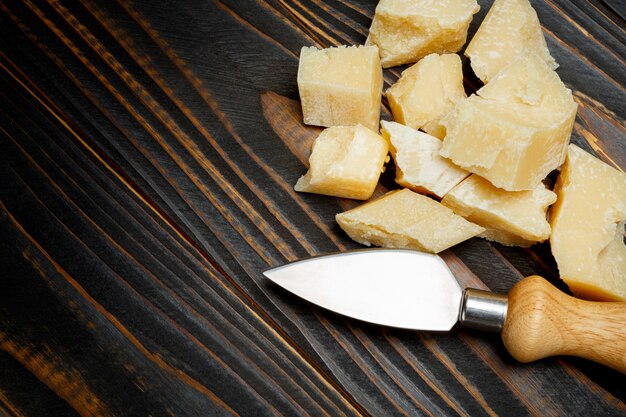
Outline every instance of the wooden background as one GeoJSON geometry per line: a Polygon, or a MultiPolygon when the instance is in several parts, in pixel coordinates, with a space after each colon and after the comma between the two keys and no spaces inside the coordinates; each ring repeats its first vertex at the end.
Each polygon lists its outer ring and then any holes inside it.
{"type": "MultiPolygon", "coordinates": [[[[237,0],[136,1],[0,0],[0,416],[265,415],[626,416],[626,377],[599,365],[573,358],[554,358],[527,365],[514,362],[496,336],[458,329],[446,334],[397,331],[352,321],[314,307],[266,282],[260,271],[305,256],[357,247],[334,224],[334,214],[355,204],[347,200],[294,193],[292,186],[304,172],[311,142],[320,130],[302,125],[295,77],[300,47],[363,43],[375,8],[375,1],[237,0]]],[[[626,8],[623,1],[601,2],[552,0],[534,1],[550,50],[562,67],[557,71],[580,105],[572,140],[614,166],[626,168],[626,8]]],[[[558,272],[546,244],[527,249],[509,248],[475,238],[443,253],[463,284],[505,292],[523,276],[538,273],[558,284],[558,272]]],[[[491,3],[483,0],[469,32],[473,35],[491,3]]],[[[400,69],[385,70],[386,89],[398,76],[400,69]]],[[[466,63],[468,92],[479,86],[466,63]]],[[[395,186],[388,173],[378,192],[395,186]]]]}

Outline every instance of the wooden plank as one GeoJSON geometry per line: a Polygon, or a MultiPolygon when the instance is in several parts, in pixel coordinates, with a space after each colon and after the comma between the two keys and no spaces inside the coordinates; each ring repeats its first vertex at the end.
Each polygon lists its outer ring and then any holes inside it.
{"type": "MultiPolygon", "coordinates": [[[[246,413],[298,413],[303,409],[350,414],[355,409],[279,334],[259,316],[252,304],[231,284],[224,270],[218,270],[158,217],[145,212],[150,209],[111,173],[90,162],[89,152],[35,110],[26,115],[17,109],[37,107],[37,103],[14,102],[3,95],[3,197],[3,261],[8,277],[3,286],[2,348],[82,414],[121,415],[132,398],[137,410],[146,409],[158,413],[170,407],[175,415],[185,410],[246,413]],[[36,307],[42,300],[50,300],[43,310],[36,307]],[[87,380],[96,382],[92,389],[84,388],[87,380]],[[103,405],[100,396],[112,402],[103,405]],[[53,241],[45,238],[50,235],[58,237],[53,241]],[[178,405],[180,397],[189,400],[178,405]],[[291,357],[297,364],[287,364],[291,357]],[[51,329],[40,333],[40,327],[51,329]]],[[[15,88],[3,83],[3,92],[15,88]]]]}
{"type": "MultiPolygon", "coordinates": [[[[301,125],[295,77],[300,46],[363,43],[375,4],[371,2],[274,1],[157,3],[146,1],[130,3],[28,0],[1,3],[2,125],[2,264],[9,273],[1,292],[0,340],[5,359],[17,374],[30,373],[34,378],[22,378],[21,390],[42,394],[42,401],[29,404],[0,377],[3,409],[38,415],[52,403],[63,413],[114,415],[140,414],[439,415],[621,415],[625,412],[623,375],[582,361],[559,358],[528,365],[515,364],[496,337],[461,330],[445,334],[403,332],[366,325],[317,309],[268,284],[259,273],[265,268],[305,256],[355,247],[334,224],[334,214],[355,203],[326,197],[296,194],[291,187],[304,170],[309,145],[319,129],[301,125]]],[[[581,105],[572,140],[620,168],[626,168],[624,67],[625,45],[619,17],[594,4],[534,1],[553,54],[563,67],[558,71],[581,105]]],[[[505,292],[524,275],[539,273],[557,283],[557,272],[545,244],[528,250],[505,248],[475,238],[444,254],[464,283],[505,292]]],[[[387,85],[399,77],[398,69],[386,71],[387,85]]],[[[388,173],[378,192],[394,186],[388,173]]],[[[468,76],[467,88],[477,88],[476,80],[468,76]]],[[[481,2],[481,18],[489,2],[481,2]]]]}

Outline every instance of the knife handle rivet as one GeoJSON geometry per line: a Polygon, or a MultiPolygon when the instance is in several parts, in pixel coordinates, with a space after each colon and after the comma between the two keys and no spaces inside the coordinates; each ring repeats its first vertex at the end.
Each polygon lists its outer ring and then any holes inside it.
{"type": "Polygon", "coordinates": [[[459,323],[463,326],[488,331],[499,332],[503,327],[506,317],[508,300],[507,296],[477,289],[468,288],[464,290],[459,317],[459,323]]]}

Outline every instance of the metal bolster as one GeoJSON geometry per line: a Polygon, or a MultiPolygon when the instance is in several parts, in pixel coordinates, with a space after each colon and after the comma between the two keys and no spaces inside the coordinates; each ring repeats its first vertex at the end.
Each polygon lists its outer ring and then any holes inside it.
{"type": "Polygon", "coordinates": [[[495,332],[499,332],[502,328],[506,318],[508,299],[506,295],[497,294],[492,292],[469,288],[464,290],[459,317],[459,323],[466,327],[495,332]]]}

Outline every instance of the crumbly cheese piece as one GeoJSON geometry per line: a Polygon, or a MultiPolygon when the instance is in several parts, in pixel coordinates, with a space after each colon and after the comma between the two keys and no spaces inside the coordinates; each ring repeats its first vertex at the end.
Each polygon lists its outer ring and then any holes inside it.
{"type": "Polygon", "coordinates": [[[471,175],[445,195],[441,202],[455,212],[470,221],[486,228],[483,237],[510,246],[529,246],[534,243],[544,241],[550,237],[551,228],[546,218],[547,208],[556,201],[556,194],[548,189],[542,184],[532,190],[512,192],[499,189],[486,180],[477,175],[471,175]]]}
{"type": "Polygon", "coordinates": [[[533,53],[526,52],[499,73],[493,80],[467,99],[458,101],[453,110],[440,121],[447,131],[440,154],[450,159],[457,165],[485,178],[498,187],[509,191],[532,190],[553,170],[562,164],[573,126],[577,108],[570,90],[565,87],[556,73],[547,66],[544,61],[533,53]]]}
{"type": "Polygon", "coordinates": [[[626,174],[613,168],[572,144],[569,147],[565,164],[559,176],[555,189],[558,196],[557,202],[551,210],[552,235],[550,240],[552,252],[557,263],[561,277],[576,296],[592,299],[626,301],[626,246],[624,242],[624,224],[626,220],[626,174]]]}
{"type": "Polygon", "coordinates": [[[499,71],[507,65],[526,49],[531,50],[543,60],[552,69],[556,69],[558,65],[550,54],[545,41],[537,15],[528,0],[496,0],[466,49],[465,55],[470,58],[472,68],[477,76],[485,83],[489,82],[499,71]]]}
{"type": "Polygon", "coordinates": [[[386,93],[395,121],[416,129],[421,129],[432,135],[443,139],[445,132],[438,123],[440,118],[451,110],[455,102],[466,97],[463,85],[463,77],[461,60],[457,54],[430,54],[403,72],[400,78],[386,93]]]}
{"type": "Polygon", "coordinates": [[[384,68],[416,62],[421,58],[431,53],[437,53],[458,52],[465,43],[468,28],[474,14],[478,12],[479,7],[475,0],[443,0],[439,1],[425,0],[381,0],[377,5],[367,40],[366,45],[377,45],[380,50],[382,64],[384,68]]]}
{"type": "Polygon", "coordinates": [[[395,122],[381,121],[381,132],[384,138],[390,142],[390,150],[396,166],[396,182],[401,185],[417,192],[434,195],[441,198],[451,189],[470,174],[439,155],[442,144],[440,140],[432,136],[395,122]]]}
{"type": "Polygon", "coordinates": [[[388,142],[376,133],[361,125],[346,127],[332,127],[324,130],[314,142],[311,155],[309,161],[310,167],[306,175],[300,178],[294,187],[296,191],[314,193],[363,200],[370,198],[375,188],[387,157],[388,149],[388,142]]]}
{"type": "Polygon", "coordinates": [[[305,47],[301,50],[297,80],[302,106],[304,124],[329,127],[334,126],[347,126],[361,124],[373,130],[378,129],[383,81],[382,72],[378,49],[376,46],[342,46],[318,50],[314,47],[305,47]]]}
{"type": "Polygon", "coordinates": [[[342,229],[355,241],[368,246],[373,245],[391,248],[408,248],[437,253],[468,239],[484,231],[482,227],[469,222],[431,198],[418,194],[407,189],[389,192],[380,198],[345,212],[336,215],[336,220],[342,229]]]}

